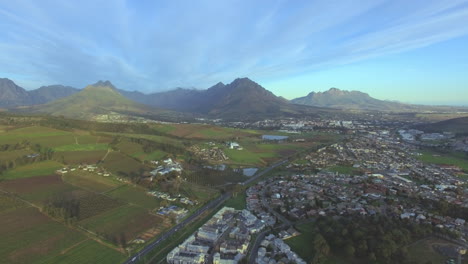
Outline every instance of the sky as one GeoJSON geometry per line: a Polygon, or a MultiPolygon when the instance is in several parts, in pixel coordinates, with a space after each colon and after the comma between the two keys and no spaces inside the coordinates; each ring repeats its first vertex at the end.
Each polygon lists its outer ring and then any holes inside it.
{"type": "Polygon", "coordinates": [[[468,105],[468,0],[323,0],[254,0],[160,0],[92,0],[68,1],[0,0],[0,77],[9,78],[28,90],[37,88],[43,85],[60,84],[82,88],[99,80],[110,80],[117,88],[147,92],[165,91],[178,87],[205,89],[221,81],[228,84],[237,77],[248,77],[279,96],[289,99],[305,95],[312,91],[324,91],[334,87],[345,90],[360,90],[377,98],[411,103],[468,105]]]}

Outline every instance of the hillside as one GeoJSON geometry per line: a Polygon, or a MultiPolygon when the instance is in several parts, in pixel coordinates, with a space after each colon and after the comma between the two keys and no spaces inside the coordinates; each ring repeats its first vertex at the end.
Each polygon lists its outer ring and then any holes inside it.
{"type": "Polygon", "coordinates": [[[429,133],[434,132],[440,132],[438,133],[446,132],[450,132],[458,134],[468,135],[468,117],[462,117],[458,118],[450,119],[438,122],[420,125],[413,127],[415,128],[429,133]]]}
{"type": "Polygon", "coordinates": [[[332,88],[324,92],[310,92],[307,96],[298,98],[291,100],[292,103],[297,104],[313,106],[343,109],[370,110],[391,111],[395,111],[404,109],[407,110],[415,109],[415,106],[400,103],[381,100],[376,99],[363,92],[341,90],[336,88],[332,88]]]}
{"type": "Polygon", "coordinates": [[[100,81],[95,84],[87,86],[80,92],[59,100],[54,101],[44,105],[33,107],[29,109],[35,112],[80,119],[97,119],[110,114],[117,114],[133,116],[137,116],[154,117],[158,115],[169,114],[169,112],[156,109],[137,103],[128,99],[121,95],[113,85],[108,81],[100,81]]]}

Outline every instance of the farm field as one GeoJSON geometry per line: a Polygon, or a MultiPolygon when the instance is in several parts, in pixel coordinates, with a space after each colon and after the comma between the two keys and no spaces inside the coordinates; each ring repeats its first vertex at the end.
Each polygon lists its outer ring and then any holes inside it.
{"type": "Polygon", "coordinates": [[[36,208],[26,207],[0,214],[0,235],[3,239],[0,239],[0,258],[7,263],[39,263],[54,255],[58,255],[64,250],[86,239],[84,235],[48,218],[39,212],[36,208]]]}
{"type": "Polygon", "coordinates": [[[10,180],[0,182],[0,188],[18,195],[22,198],[38,205],[43,204],[46,200],[52,196],[75,191],[79,189],[71,185],[63,182],[60,176],[56,175],[50,175],[48,176],[41,176],[26,178],[21,178],[10,180]]]}
{"type": "Polygon", "coordinates": [[[129,185],[125,185],[111,191],[106,194],[118,200],[124,201],[124,202],[132,204],[143,207],[150,210],[154,209],[159,207],[161,200],[155,197],[147,195],[145,190],[140,187],[134,187],[129,185]]]}
{"type": "Polygon", "coordinates": [[[52,257],[42,262],[44,264],[80,264],[84,263],[107,264],[112,264],[119,263],[126,259],[126,256],[120,252],[116,250],[103,245],[95,241],[89,239],[82,242],[76,244],[66,250],[66,253],[62,253],[52,257]]]}
{"type": "Polygon", "coordinates": [[[7,171],[4,175],[0,176],[1,179],[13,179],[33,177],[48,175],[54,174],[56,170],[62,168],[63,165],[55,161],[43,161],[41,162],[37,162],[29,164],[7,171]]]}
{"type": "Polygon", "coordinates": [[[81,188],[92,191],[97,192],[105,192],[114,189],[123,184],[109,177],[105,177],[96,173],[86,171],[78,170],[75,171],[66,173],[62,175],[62,179],[66,182],[81,188]]]}
{"type": "Polygon", "coordinates": [[[151,228],[163,223],[162,217],[151,215],[144,209],[129,205],[124,205],[105,212],[79,222],[79,224],[90,230],[92,230],[111,240],[117,239],[123,236],[129,241],[137,237],[137,235],[151,228]]]}
{"type": "Polygon", "coordinates": [[[142,170],[144,170],[148,168],[140,162],[117,151],[109,152],[109,154],[103,162],[102,162],[101,166],[102,166],[110,171],[115,174],[122,175],[129,175],[133,173],[138,173],[142,170]]]}

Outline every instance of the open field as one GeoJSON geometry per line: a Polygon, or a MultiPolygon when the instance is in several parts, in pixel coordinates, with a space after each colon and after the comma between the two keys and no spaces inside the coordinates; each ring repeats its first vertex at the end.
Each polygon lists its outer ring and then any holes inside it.
{"type": "Polygon", "coordinates": [[[147,167],[141,163],[136,160],[125,155],[119,152],[114,151],[109,154],[105,160],[101,165],[110,171],[116,174],[120,174],[127,175],[134,173],[138,173],[142,170],[148,169],[147,167]]]}
{"type": "Polygon", "coordinates": [[[134,187],[129,185],[125,185],[111,191],[106,194],[118,200],[122,201],[149,209],[149,210],[154,209],[159,207],[161,200],[155,197],[147,195],[145,190],[140,187],[134,187]]]}
{"type": "Polygon", "coordinates": [[[63,165],[55,161],[43,161],[29,164],[7,171],[4,175],[0,176],[1,179],[14,179],[41,176],[54,174],[56,170],[62,168],[63,165]]]}
{"type": "Polygon", "coordinates": [[[93,172],[89,172],[80,170],[75,170],[77,171],[65,173],[61,178],[66,182],[76,186],[84,189],[89,190],[96,192],[105,192],[113,189],[123,184],[109,177],[105,177],[93,172]]]}
{"type": "Polygon", "coordinates": [[[423,151],[421,156],[416,157],[423,162],[428,163],[430,163],[442,165],[452,165],[457,166],[464,170],[466,172],[468,172],[468,155],[462,154],[464,153],[445,153],[429,151],[423,151]]]}
{"type": "Polygon", "coordinates": [[[3,239],[0,239],[0,257],[4,263],[40,263],[51,256],[58,255],[64,250],[86,239],[86,237],[80,233],[70,229],[59,223],[53,221],[43,215],[35,208],[29,207],[15,210],[0,215],[0,235],[3,239]]]}
{"type": "Polygon", "coordinates": [[[93,240],[86,240],[86,241],[78,243],[71,247],[63,254],[59,254],[50,258],[43,262],[43,264],[79,264],[86,263],[93,264],[91,263],[100,264],[113,264],[122,262],[126,257],[125,255],[118,251],[110,248],[106,246],[102,245],[97,242],[93,240]]]}
{"type": "Polygon", "coordinates": [[[151,215],[144,209],[129,205],[124,205],[94,216],[79,222],[79,224],[90,230],[92,230],[110,239],[118,238],[124,235],[128,242],[133,239],[139,234],[151,228],[163,223],[162,217],[151,215]]]}

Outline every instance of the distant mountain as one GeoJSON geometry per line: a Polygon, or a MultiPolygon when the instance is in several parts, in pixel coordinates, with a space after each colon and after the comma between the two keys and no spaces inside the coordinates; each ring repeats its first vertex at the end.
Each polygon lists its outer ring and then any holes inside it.
{"type": "Polygon", "coordinates": [[[79,92],[81,90],[69,86],[57,85],[52,85],[48,86],[43,86],[35,90],[32,90],[28,92],[30,96],[31,103],[32,105],[39,104],[43,104],[62,98],[72,95],[79,92]]]}
{"type": "Polygon", "coordinates": [[[283,98],[278,97],[258,84],[247,78],[238,78],[231,83],[226,85],[220,82],[206,90],[199,90],[178,88],[174,90],[144,95],[138,92],[123,92],[126,97],[148,105],[179,111],[195,113],[206,115],[210,117],[232,119],[248,119],[257,118],[278,117],[309,112],[313,113],[317,109],[310,108],[306,108],[292,104],[283,98]]]}
{"type": "Polygon", "coordinates": [[[26,90],[21,87],[17,85],[12,81],[6,78],[0,78],[0,107],[6,107],[4,108],[12,107],[20,105],[28,105],[31,103],[30,96],[26,90]]]}
{"type": "Polygon", "coordinates": [[[412,110],[417,108],[411,105],[375,99],[365,93],[357,91],[349,91],[332,88],[324,92],[312,92],[307,95],[308,96],[297,98],[290,101],[295,104],[323,107],[327,107],[341,109],[370,110],[391,111],[412,110]]]}
{"type": "Polygon", "coordinates": [[[79,92],[64,98],[48,103],[44,105],[34,106],[27,110],[39,113],[44,113],[59,116],[63,115],[70,118],[94,120],[106,120],[106,116],[114,114],[133,116],[155,117],[159,115],[164,116],[171,115],[170,111],[159,110],[133,101],[126,98],[121,94],[118,91],[110,81],[100,81],[95,84],[87,86],[79,92]]]}
{"type": "Polygon", "coordinates": [[[59,85],[43,86],[35,90],[27,91],[23,88],[17,85],[12,81],[6,78],[0,78],[0,107],[9,108],[19,106],[24,106],[40,104],[44,104],[79,92],[79,89],[68,86],[59,85]]]}

